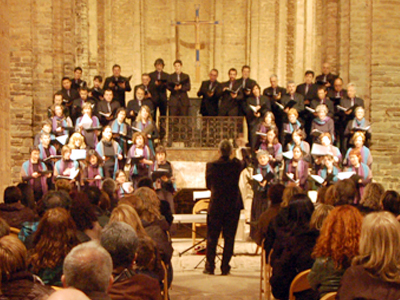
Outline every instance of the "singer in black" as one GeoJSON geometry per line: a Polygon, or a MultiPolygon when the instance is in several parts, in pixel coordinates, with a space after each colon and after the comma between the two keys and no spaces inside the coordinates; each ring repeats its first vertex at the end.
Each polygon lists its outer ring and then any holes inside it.
{"type": "Polygon", "coordinates": [[[202,97],[202,100],[200,109],[200,113],[204,116],[218,116],[218,104],[221,93],[220,84],[217,80],[218,74],[218,70],[212,69],[209,74],[210,80],[203,81],[201,86],[197,94],[198,97],[202,97]]]}
{"type": "Polygon", "coordinates": [[[238,224],[241,209],[243,205],[239,189],[239,180],[240,174],[243,168],[242,163],[236,158],[230,159],[233,147],[229,141],[224,140],[219,143],[219,149],[220,159],[206,164],[206,183],[207,187],[211,192],[211,198],[207,216],[207,242],[206,265],[205,269],[202,273],[214,275],[216,248],[221,230],[224,240],[224,246],[221,270],[223,275],[228,275],[230,271],[230,267],[229,263],[233,254],[234,244],[234,240],[238,224]]]}
{"type": "Polygon", "coordinates": [[[125,92],[129,92],[131,91],[131,87],[129,82],[131,78],[131,77],[126,78],[126,77],[121,76],[121,68],[119,65],[115,64],[112,69],[113,72],[113,76],[107,77],[103,88],[105,90],[110,89],[113,91],[114,99],[115,100],[119,102],[120,106],[125,108],[126,107],[125,100],[125,92]]]}
{"type": "Polygon", "coordinates": [[[176,60],[174,63],[175,72],[169,75],[167,87],[171,92],[169,103],[170,115],[173,116],[188,116],[190,104],[188,93],[191,88],[190,78],[188,74],[182,73],[181,69],[182,67],[182,61],[176,60]]]}

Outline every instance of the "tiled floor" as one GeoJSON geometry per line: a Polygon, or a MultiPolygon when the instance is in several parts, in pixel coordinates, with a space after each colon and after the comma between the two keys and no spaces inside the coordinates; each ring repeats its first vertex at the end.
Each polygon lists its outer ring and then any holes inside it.
{"type": "Polygon", "coordinates": [[[175,250],[173,259],[174,277],[170,294],[171,300],[191,300],[210,299],[223,300],[227,299],[232,300],[253,300],[259,298],[260,266],[260,255],[254,255],[256,246],[253,242],[235,242],[235,255],[231,262],[231,274],[228,276],[220,276],[219,263],[217,263],[216,275],[205,275],[202,273],[204,266],[204,262],[201,263],[197,269],[193,269],[204,257],[204,255],[194,255],[190,251],[179,257],[179,253],[191,245],[191,239],[173,239],[173,245],[175,250]]]}

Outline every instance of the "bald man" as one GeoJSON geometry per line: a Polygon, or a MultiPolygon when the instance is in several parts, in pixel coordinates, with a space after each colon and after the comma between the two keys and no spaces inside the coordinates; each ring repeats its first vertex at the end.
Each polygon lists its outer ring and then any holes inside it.
{"type": "Polygon", "coordinates": [[[84,293],[76,289],[72,288],[69,288],[65,289],[59,290],[52,294],[47,300],[68,300],[72,299],[77,300],[90,300],[84,293]]]}

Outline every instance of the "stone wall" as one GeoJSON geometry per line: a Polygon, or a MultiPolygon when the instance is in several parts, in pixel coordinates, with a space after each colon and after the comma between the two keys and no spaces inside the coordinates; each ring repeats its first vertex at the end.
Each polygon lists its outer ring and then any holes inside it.
{"type": "Polygon", "coordinates": [[[372,149],[375,160],[373,171],[379,181],[388,176],[387,186],[394,187],[399,185],[394,165],[400,160],[397,143],[393,142],[393,137],[397,132],[400,113],[395,105],[400,93],[398,46],[400,29],[395,13],[399,5],[396,1],[318,0],[167,0],[114,1],[110,0],[31,0],[9,1],[2,0],[3,8],[1,15],[2,28],[1,37],[4,41],[0,48],[1,53],[10,53],[9,61],[2,55],[0,81],[5,88],[0,91],[3,118],[0,124],[0,141],[8,141],[1,155],[6,170],[12,170],[11,181],[18,181],[21,163],[28,158],[28,149],[32,142],[32,138],[46,117],[46,108],[51,104],[52,94],[60,88],[60,81],[63,76],[72,76],[74,66],[83,67],[83,76],[91,87],[93,75],[110,76],[113,63],[121,64],[123,76],[133,75],[131,86],[139,83],[141,74],[152,70],[154,60],[159,57],[165,58],[167,72],[173,71],[172,62],[177,58],[183,59],[184,71],[192,76],[191,97],[195,95],[202,79],[206,79],[209,69],[216,67],[220,72],[219,81],[227,81],[227,71],[232,67],[239,69],[245,64],[251,65],[253,78],[257,79],[263,89],[269,85],[269,74],[277,73],[283,86],[287,80],[303,81],[304,70],[311,69],[320,74],[321,64],[326,61],[331,63],[333,71],[340,74],[346,84],[351,81],[358,85],[358,95],[366,101],[368,115],[374,124],[373,144],[372,149]],[[220,20],[220,25],[201,25],[200,30],[200,53],[201,69],[199,81],[195,75],[195,39],[193,26],[172,26],[175,21],[194,20],[196,5],[200,5],[200,20],[220,20]]]}

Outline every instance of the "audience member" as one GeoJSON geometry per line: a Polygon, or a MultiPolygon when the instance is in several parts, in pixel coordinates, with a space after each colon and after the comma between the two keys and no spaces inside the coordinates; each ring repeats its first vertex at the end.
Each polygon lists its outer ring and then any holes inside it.
{"type": "Polygon", "coordinates": [[[79,300],[90,300],[84,293],[76,289],[72,288],[68,288],[66,289],[62,289],[57,291],[50,295],[50,297],[46,299],[49,300],[72,300],[70,299],[79,300]]]}
{"type": "Polygon", "coordinates": [[[108,292],[112,300],[146,299],[153,300],[161,300],[161,293],[158,281],[146,275],[139,274],[132,268],[135,263],[136,255],[139,240],[132,226],[122,222],[113,222],[104,228],[101,239],[101,244],[111,255],[113,263],[113,271],[114,281],[108,292]]]}
{"type": "Polygon", "coordinates": [[[2,237],[10,234],[10,227],[6,221],[2,218],[0,216],[0,238],[2,237]]]}
{"type": "Polygon", "coordinates": [[[0,203],[0,217],[4,219],[11,227],[21,228],[23,223],[29,221],[34,221],[36,216],[35,212],[21,203],[22,195],[20,189],[14,186],[8,186],[4,191],[4,203],[0,203]]]}
{"type": "Polygon", "coordinates": [[[48,210],[41,219],[33,240],[33,249],[31,250],[29,263],[31,271],[40,277],[46,285],[51,285],[62,286],[61,280],[63,263],[65,257],[71,249],[79,243],[77,236],[76,227],[71,217],[64,208],[59,207],[48,210]]]}
{"type": "Polygon", "coordinates": [[[89,186],[84,189],[84,193],[87,195],[89,201],[92,205],[96,215],[99,223],[101,227],[103,227],[108,223],[109,219],[109,215],[108,211],[109,207],[109,203],[104,203],[105,199],[101,191],[98,187],[94,186],[89,186]],[[106,209],[102,209],[101,205],[102,207],[106,206],[106,209]]]}
{"type": "Polygon", "coordinates": [[[110,255],[97,241],[92,241],[78,245],[73,248],[66,257],[64,261],[62,281],[64,288],[71,287],[79,290],[83,292],[92,300],[111,300],[107,293],[113,282],[112,272],[113,268],[113,263],[110,255]]]}
{"type": "Polygon", "coordinates": [[[362,214],[365,215],[371,212],[375,212],[381,210],[380,200],[385,191],[384,187],[381,184],[377,183],[369,183],[365,188],[362,197],[358,206],[359,209],[362,214]]]}
{"type": "Polygon", "coordinates": [[[400,224],[392,214],[388,212],[369,213],[363,220],[360,239],[359,255],[354,258],[351,266],[343,275],[336,299],[382,299],[391,300],[400,299],[400,224]]]}
{"type": "MultiPolygon", "coordinates": [[[[288,299],[289,291],[291,283],[297,274],[312,267],[314,260],[311,256],[314,247],[319,234],[317,230],[310,229],[310,221],[314,208],[313,203],[306,195],[300,194],[294,196],[292,201],[289,204],[288,224],[279,230],[273,246],[274,251],[271,257],[271,265],[273,269],[270,281],[273,296],[277,299],[288,299]]],[[[317,299],[317,293],[310,289],[305,291],[299,292],[294,294],[297,299],[317,299]]]]}
{"type": "Polygon", "coordinates": [[[20,190],[22,195],[21,202],[24,206],[29,208],[34,211],[36,211],[36,204],[34,194],[34,192],[31,186],[30,186],[26,183],[20,182],[17,186],[20,190]]]}
{"type": "Polygon", "coordinates": [[[267,230],[270,223],[277,215],[281,207],[282,199],[285,188],[285,186],[281,184],[275,184],[277,185],[272,185],[268,191],[268,198],[270,202],[270,206],[265,212],[261,214],[257,225],[257,229],[255,235],[255,242],[261,246],[262,242],[267,236],[267,230]]]}
{"type": "Polygon", "coordinates": [[[18,299],[41,300],[47,298],[53,291],[50,287],[44,286],[40,280],[27,270],[27,251],[24,245],[18,238],[11,235],[8,235],[0,238],[1,284],[1,291],[5,299],[18,299]]]}
{"type": "Polygon", "coordinates": [[[384,211],[388,211],[394,214],[397,219],[400,214],[400,196],[397,192],[392,190],[389,190],[382,194],[381,199],[380,198],[381,207],[384,211]]]}
{"type": "Polygon", "coordinates": [[[327,217],[321,229],[320,234],[313,252],[313,256],[316,260],[312,267],[311,272],[308,276],[308,280],[312,288],[318,291],[320,297],[330,292],[337,291],[341,279],[345,271],[349,267],[354,256],[358,255],[359,241],[361,230],[362,220],[362,216],[356,208],[349,205],[343,205],[335,208],[327,217]]]}
{"type": "Polygon", "coordinates": [[[311,217],[310,224],[310,228],[313,229],[320,231],[322,227],[324,221],[329,214],[334,208],[333,206],[325,204],[320,204],[316,206],[314,211],[311,217]]]}
{"type": "Polygon", "coordinates": [[[358,192],[355,184],[353,180],[349,179],[339,181],[334,185],[335,189],[334,198],[334,204],[332,205],[336,206],[348,204],[354,204],[357,196],[357,192],[358,192]]]}

